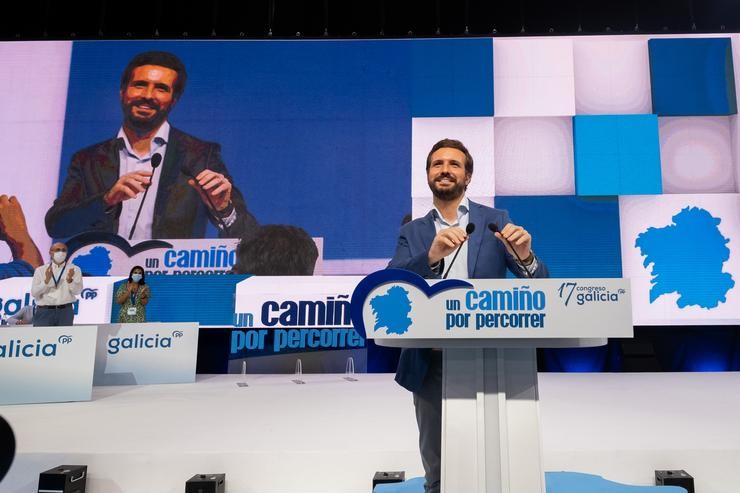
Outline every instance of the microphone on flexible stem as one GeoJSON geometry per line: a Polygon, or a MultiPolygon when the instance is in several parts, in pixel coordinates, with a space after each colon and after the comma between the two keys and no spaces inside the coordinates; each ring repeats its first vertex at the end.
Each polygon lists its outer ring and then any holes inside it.
{"type": "Polygon", "coordinates": [[[226,231],[226,226],[222,218],[216,213],[216,209],[208,191],[204,190],[202,186],[198,182],[194,173],[190,169],[183,165],[180,169],[183,174],[194,181],[196,186],[202,191],[206,198],[210,206],[211,211],[211,215],[217,220],[222,230],[226,231]]]}
{"type": "MultiPolygon", "coordinates": [[[[509,241],[502,236],[502,239],[510,248],[519,262],[519,263],[526,273],[528,278],[532,278],[533,276],[518,254],[516,252],[509,241]]],[[[498,226],[494,223],[489,223],[488,226],[489,230],[493,233],[500,232],[498,226]]]]}
{"type": "MultiPolygon", "coordinates": [[[[463,241],[458,247],[455,253],[446,272],[441,279],[446,279],[448,276],[452,266],[454,263],[464,243],[463,241]]],[[[466,233],[468,236],[472,234],[475,229],[475,224],[469,222],[466,228],[466,233]]]]}
{"type": "Polygon", "coordinates": [[[152,168],[152,176],[150,179],[150,183],[144,186],[145,190],[132,226],[130,232],[128,236],[128,240],[131,240],[139,218],[143,205],[148,193],[149,188],[154,177],[154,172],[160,164],[162,160],[162,155],[158,153],[153,155],[152,155],[150,163],[152,168]]]}

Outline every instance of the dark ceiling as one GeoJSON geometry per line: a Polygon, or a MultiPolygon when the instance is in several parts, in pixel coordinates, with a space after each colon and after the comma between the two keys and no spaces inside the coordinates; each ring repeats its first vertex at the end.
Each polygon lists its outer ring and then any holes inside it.
{"type": "Polygon", "coordinates": [[[153,0],[141,3],[112,0],[89,2],[62,0],[27,0],[4,5],[0,20],[0,38],[7,40],[28,39],[212,38],[352,38],[458,36],[623,33],[737,32],[740,28],[740,0],[413,0],[197,0],[153,0]]]}

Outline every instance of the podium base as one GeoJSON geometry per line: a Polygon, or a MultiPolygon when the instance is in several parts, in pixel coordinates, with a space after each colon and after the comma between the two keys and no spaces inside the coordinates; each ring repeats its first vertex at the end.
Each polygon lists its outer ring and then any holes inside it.
{"type": "Polygon", "coordinates": [[[441,493],[467,492],[474,493],[545,493],[545,485],[539,424],[536,349],[532,348],[492,349],[445,349],[443,368],[442,439],[442,456],[441,493]]]}

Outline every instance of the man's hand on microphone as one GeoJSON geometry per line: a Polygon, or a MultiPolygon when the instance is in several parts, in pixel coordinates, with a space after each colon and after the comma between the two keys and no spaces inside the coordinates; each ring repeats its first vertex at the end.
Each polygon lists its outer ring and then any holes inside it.
{"type": "Polygon", "coordinates": [[[120,177],[110,190],[104,195],[103,199],[106,205],[110,206],[115,205],[125,200],[132,199],[136,197],[139,193],[143,193],[151,181],[152,171],[147,171],[141,170],[128,173],[120,177]]]}
{"type": "Polygon", "coordinates": [[[462,228],[456,227],[440,230],[434,238],[428,253],[429,265],[433,265],[435,264],[451,253],[467,239],[467,234],[462,228]]]}
{"type": "Polygon", "coordinates": [[[522,227],[508,222],[500,232],[495,232],[494,235],[502,241],[507,250],[511,255],[523,260],[527,259],[530,256],[532,239],[530,234],[522,227]]]}
{"type": "Polygon", "coordinates": [[[209,196],[216,211],[221,212],[227,209],[231,202],[231,198],[232,184],[224,175],[208,169],[204,169],[194,178],[188,179],[188,184],[197,190],[204,204],[210,207],[206,193],[209,196]]]}

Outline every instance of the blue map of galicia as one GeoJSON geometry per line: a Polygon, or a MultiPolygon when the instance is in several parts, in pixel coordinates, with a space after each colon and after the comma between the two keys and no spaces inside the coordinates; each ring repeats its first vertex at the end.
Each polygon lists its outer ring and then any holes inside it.
{"type": "Polygon", "coordinates": [[[408,297],[408,291],[399,286],[393,286],[384,294],[375,296],[369,301],[376,320],[374,327],[375,332],[383,327],[387,328],[387,334],[403,334],[407,332],[412,323],[412,319],[408,316],[411,311],[412,304],[408,297]]]}
{"type": "Polygon", "coordinates": [[[110,250],[100,246],[96,246],[91,249],[89,253],[77,256],[73,259],[74,264],[78,266],[84,274],[94,276],[104,276],[108,275],[112,266],[112,261],[110,257],[110,250]]]}
{"type": "Polygon", "coordinates": [[[635,244],[645,258],[643,264],[646,268],[652,263],[650,299],[651,304],[663,294],[675,293],[679,295],[677,302],[677,307],[697,306],[708,309],[714,308],[725,302],[728,291],[734,287],[735,282],[730,274],[723,271],[723,264],[729,259],[730,251],[726,245],[730,240],[722,235],[718,228],[722,219],[713,217],[707,210],[696,207],[686,207],[672,217],[673,224],[659,228],[651,227],[638,235],[635,244]]]}

